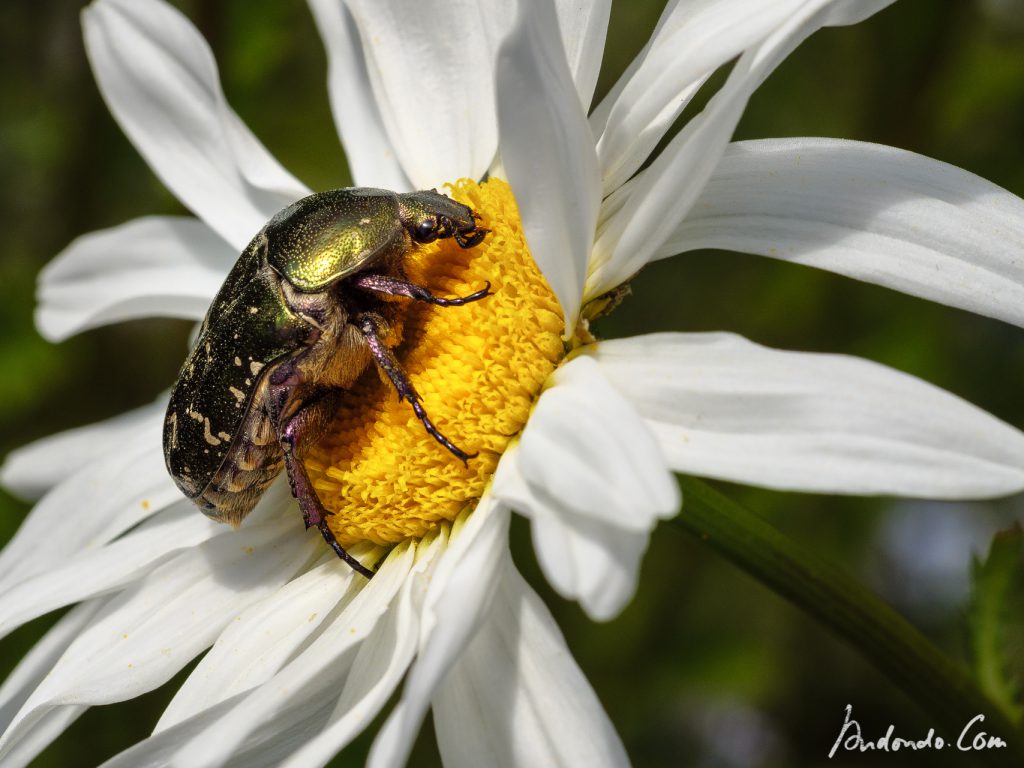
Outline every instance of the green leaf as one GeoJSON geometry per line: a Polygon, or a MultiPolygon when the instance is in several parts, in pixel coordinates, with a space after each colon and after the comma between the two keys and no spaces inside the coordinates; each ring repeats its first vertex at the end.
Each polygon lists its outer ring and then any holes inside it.
{"type": "Polygon", "coordinates": [[[997,533],[992,542],[987,558],[983,561],[975,559],[973,565],[973,597],[968,619],[969,636],[974,675],[980,687],[1013,722],[1020,723],[1024,717],[1024,532],[1019,523],[1007,530],[997,533]]]}

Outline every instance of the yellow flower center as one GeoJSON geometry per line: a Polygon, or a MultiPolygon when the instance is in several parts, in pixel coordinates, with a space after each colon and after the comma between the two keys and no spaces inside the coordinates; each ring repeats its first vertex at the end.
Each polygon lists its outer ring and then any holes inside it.
{"type": "Polygon", "coordinates": [[[533,403],[546,379],[564,356],[562,313],[556,298],[536,266],[526,244],[514,199],[507,183],[493,179],[480,185],[465,180],[451,187],[451,197],[471,207],[481,218],[480,225],[491,230],[479,246],[463,250],[451,238],[418,248],[406,258],[407,278],[443,297],[467,294],[490,282],[493,295],[461,307],[438,307],[410,302],[404,322],[403,342],[395,351],[433,422],[448,439],[468,453],[479,452],[466,466],[427,433],[407,402],[399,402],[393,386],[374,370],[367,371],[348,394],[328,433],[304,460],[320,500],[332,514],[328,524],[343,547],[365,540],[382,546],[426,535],[444,521],[451,521],[481,498],[504,450],[525,424],[533,403]]]}

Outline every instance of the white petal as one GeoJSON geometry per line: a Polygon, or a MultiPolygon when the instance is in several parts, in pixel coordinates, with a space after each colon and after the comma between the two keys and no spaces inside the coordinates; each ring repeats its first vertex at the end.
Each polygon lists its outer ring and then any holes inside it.
{"type": "Polygon", "coordinates": [[[214,705],[265,682],[277,672],[317,631],[339,602],[351,598],[345,594],[351,587],[355,572],[330,552],[329,560],[299,576],[274,593],[254,604],[232,621],[178,691],[157,723],[154,733],[159,733],[214,705]]]}
{"type": "Polygon", "coordinates": [[[382,117],[375,101],[359,36],[353,19],[343,0],[308,0],[328,55],[328,87],[332,112],[355,185],[379,187],[396,191],[409,191],[412,187],[401,167],[385,131],[382,117]]]}
{"type": "Polygon", "coordinates": [[[0,638],[23,624],[58,608],[109,592],[132,581],[153,568],[161,561],[178,550],[197,545],[224,528],[206,519],[190,504],[179,504],[157,515],[113,543],[71,554],[42,573],[20,581],[4,591],[0,607],[0,638]]]}
{"type": "Polygon", "coordinates": [[[649,531],[658,518],[676,514],[679,503],[678,489],[655,440],[634,407],[608,383],[593,360],[584,356],[561,366],[552,377],[550,387],[543,392],[523,433],[520,443],[519,464],[524,480],[538,496],[573,513],[633,531],[649,531]]]}
{"type": "Polygon", "coordinates": [[[833,139],[796,138],[732,144],[693,209],[655,258],[698,248],[715,248],[759,254],[829,270],[1024,326],[1024,200],[981,178],[953,166],[892,147],[833,139]]]}
{"type": "Polygon", "coordinates": [[[829,0],[829,6],[823,19],[823,26],[832,27],[851,25],[864,21],[895,2],[895,0],[829,0]]]}
{"type": "Polygon", "coordinates": [[[593,620],[605,621],[615,617],[631,599],[635,592],[640,561],[648,546],[649,530],[634,530],[568,510],[562,502],[531,487],[525,480],[519,465],[519,448],[515,446],[506,451],[495,476],[493,492],[530,519],[533,542],[538,561],[550,584],[566,599],[577,600],[593,620]]]}
{"type": "Polygon", "coordinates": [[[961,399],[909,375],[854,357],[771,350],[732,334],[659,334],[599,343],[591,350],[610,382],[635,404],[658,438],[670,464],[678,471],[774,488],[850,494],[892,494],[944,498],[995,497],[1024,489],[1024,434],[961,399]]]}
{"type": "Polygon", "coordinates": [[[606,128],[612,107],[617,103],[624,89],[642,65],[644,60],[654,43],[660,28],[664,21],[671,13],[673,8],[679,4],[680,0],[669,0],[652,35],[648,38],[640,52],[633,59],[602,99],[590,112],[588,119],[593,136],[598,140],[606,128]]]}
{"type": "Polygon", "coordinates": [[[594,692],[573,659],[550,612],[509,562],[486,622],[454,666],[435,696],[434,723],[445,768],[540,766],[590,767],[630,765],[625,750],[594,692]]]}
{"type": "Polygon", "coordinates": [[[219,83],[216,65],[209,47],[189,21],[181,13],[161,0],[100,0],[85,8],[82,17],[87,51],[97,82],[112,114],[157,175],[180,200],[226,240],[236,251],[240,251],[273,214],[309,191],[278,164],[227,105],[219,83]]]}
{"type": "Polygon", "coordinates": [[[810,0],[759,44],[747,50],[733,68],[726,83],[714,96],[703,111],[691,120],[649,167],[620,191],[628,194],[627,199],[618,201],[615,215],[603,214],[585,294],[587,299],[595,298],[619,285],[640,269],[667,240],[693,204],[715,168],[752,93],[786,56],[822,25],[847,23],[858,20],[885,5],[888,0],[862,3],[810,0]]]}
{"type": "Polygon", "coordinates": [[[494,52],[507,16],[507,8],[496,0],[475,3],[468,0],[423,0],[413,7],[406,3],[375,0],[348,0],[348,5],[358,29],[370,79],[388,136],[404,171],[416,189],[425,189],[462,178],[481,179],[497,150],[497,131],[492,107],[494,95],[494,52]]]}
{"type": "Polygon", "coordinates": [[[123,442],[148,423],[162,423],[166,402],[162,399],[159,403],[150,404],[103,421],[48,436],[13,451],[7,455],[0,470],[0,483],[9,491],[25,499],[37,498],[87,464],[104,455],[119,449],[123,442]]]}
{"type": "Polygon", "coordinates": [[[101,546],[156,512],[183,499],[168,475],[159,448],[162,419],[148,419],[113,452],[85,465],[54,488],[39,501],[0,555],[0,593],[21,579],[49,570],[77,551],[101,546]],[[69,516],[73,516],[74,525],[68,525],[69,516]]]}
{"type": "Polygon", "coordinates": [[[685,107],[698,88],[711,73],[749,47],[761,41],[795,13],[805,0],[778,0],[768,3],[752,3],[748,0],[695,0],[666,7],[650,46],[641,54],[638,65],[610,108],[604,131],[597,144],[605,194],[610,194],[638,170],[685,107]]]}
{"type": "Polygon", "coordinates": [[[535,4],[521,3],[516,25],[499,52],[496,86],[502,160],[515,197],[531,253],[562,305],[568,334],[575,328],[600,202],[600,184],[593,138],[569,71],[551,0],[535,4]]]}
{"type": "Polygon", "coordinates": [[[357,735],[366,728],[387,702],[404,676],[416,652],[424,594],[448,543],[447,535],[441,534],[418,554],[416,565],[404,583],[394,604],[361,645],[332,716],[332,720],[324,730],[299,749],[283,764],[282,768],[301,768],[324,765],[357,735]]]}
{"type": "Polygon", "coordinates": [[[607,621],[616,617],[632,599],[636,591],[639,567],[649,543],[649,533],[632,531],[600,523],[588,518],[538,513],[532,516],[531,527],[534,548],[553,586],[565,597],[578,600],[589,616],[596,621],[607,621]],[[564,581],[555,580],[560,566],[570,572],[564,581]]]}
{"type": "Polygon", "coordinates": [[[30,765],[35,758],[89,708],[85,706],[75,705],[45,712],[23,736],[3,757],[4,768],[19,768],[30,765]]]}
{"type": "Polygon", "coordinates": [[[41,334],[51,341],[59,341],[89,328],[141,317],[175,317],[200,320],[238,254],[201,221],[185,217],[145,217],[117,227],[84,235],[74,241],[47,265],[40,275],[36,321],[41,334]]]}
{"type": "Polygon", "coordinates": [[[22,659],[0,687],[0,732],[4,731],[32,692],[50,671],[54,664],[90,621],[104,601],[94,600],[78,605],[71,609],[44,635],[22,659]]]}
{"type": "Polygon", "coordinates": [[[299,534],[294,520],[249,527],[217,537],[174,558],[152,572],[145,580],[114,598],[67,650],[49,675],[32,694],[0,741],[0,756],[28,734],[47,713],[69,705],[92,705],[123,701],[147,692],[167,681],[210,643],[237,611],[280,586],[308,560],[317,541],[299,534]]]}
{"type": "MultiPolygon", "coordinates": [[[[331,712],[332,701],[321,695],[313,702],[303,699],[295,706],[287,707],[271,720],[252,733],[236,751],[226,756],[222,764],[231,768],[277,768],[287,757],[322,730],[331,712]]],[[[204,711],[175,726],[147,738],[103,764],[101,768],[166,768],[182,745],[208,729],[210,721],[218,719],[244,698],[244,694],[239,694],[204,711]]]]}
{"type": "Polygon", "coordinates": [[[612,0],[555,0],[558,22],[567,59],[584,112],[589,108],[597,81],[603,54],[612,0]]]}
{"type": "Polygon", "coordinates": [[[559,368],[551,379],[554,385],[542,394],[518,445],[506,452],[496,472],[493,493],[531,520],[534,544],[541,567],[552,585],[563,597],[578,600],[592,618],[604,621],[618,614],[634,593],[640,560],[646,550],[649,533],[660,519],[676,514],[680,505],[679,490],[652,432],[634,407],[605,380],[596,363],[582,356],[559,368]]]}
{"type": "Polygon", "coordinates": [[[448,549],[428,585],[420,628],[418,656],[407,677],[402,696],[375,739],[368,761],[369,768],[401,768],[407,761],[416,735],[437,688],[479,628],[497,587],[505,560],[509,557],[507,541],[509,520],[508,510],[488,495],[481,502],[462,527],[454,529],[448,549]]]}
{"type": "MultiPolygon", "coordinates": [[[[155,734],[135,744],[102,764],[102,768],[165,768],[180,744],[208,727],[209,719],[222,714],[235,704],[243,696],[240,694],[228,700],[215,705],[201,713],[173,727],[155,734]]],[[[281,734],[276,728],[268,728],[264,733],[255,735],[250,744],[258,754],[265,750],[262,736],[269,736],[271,742],[281,734]]],[[[316,712],[307,710],[301,714],[317,723],[316,712]]],[[[258,760],[252,765],[259,765],[258,760]]]]}
{"type": "Polygon", "coordinates": [[[179,742],[172,764],[184,768],[199,768],[222,765],[265,729],[279,728],[278,721],[298,709],[314,709],[337,700],[341,686],[352,665],[356,650],[392,606],[395,597],[406,581],[414,564],[416,547],[404,544],[395,548],[373,578],[359,589],[318,637],[294,659],[269,680],[243,696],[219,717],[204,717],[206,727],[183,743],[179,742]]]}

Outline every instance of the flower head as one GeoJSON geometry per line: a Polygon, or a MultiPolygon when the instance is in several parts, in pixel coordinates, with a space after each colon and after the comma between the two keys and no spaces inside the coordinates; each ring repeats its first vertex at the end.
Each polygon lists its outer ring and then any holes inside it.
{"type": "Polygon", "coordinates": [[[320,498],[333,514],[331,521],[342,544],[367,539],[383,545],[420,537],[435,527],[438,520],[452,520],[484,496],[501,456],[526,423],[537,394],[565,354],[559,304],[530,256],[519,222],[515,203],[507,184],[496,179],[480,185],[467,181],[450,190],[455,197],[479,212],[490,235],[470,252],[449,241],[439,241],[411,255],[405,264],[408,279],[444,295],[457,295],[487,282],[493,295],[460,308],[413,307],[404,320],[402,361],[429,414],[478,455],[465,464],[441,449],[408,407],[394,396],[393,386],[381,376],[367,375],[345,396],[331,430],[305,461],[320,498]]]}
{"type": "MultiPolygon", "coordinates": [[[[432,415],[478,455],[465,467],[440,450],[381,378],[363,376],[307,464],[339,540],[367,559],[392,548],[372,581],[351,572],[302,527],[282,484],[273,487],[237,533],[212,524],[181,498],[164,471],[158,440],[164,403],[24,449],[5,466],[5,481],[16,488],[27,466],[56,450],[73,459],[79,472],[54,483],[0,559],[0,628],[5,631],[52,609],[77,602],[0,693],[8,718],[0,753],[30,758],[87,706],[132,698],[165,682],[209,647],[147,740],[115,759],[113,765],[322,764],[370,723],[405,681],[371,754],[372,765],[401,765],[429,705],[446,763],[477,765],[500,753],[522,764],[624,765],[625,751],[546,610],[515,569],[506,546],[510,511],[529,516],[538,560],[554,587],[599,619],[614,616],[631,597],[651,529],[680,508],[674,471],[800,490],[955,497],[999,495],[1024,488],[1024,435],[972,406],[908,375],[853,358],[770,350],[730,334],[666,334],[597,342],[588,327],[646,262],[710,245],[807,263],[1022,324],[1024,201],[970,174],[907,152],[851,142],[810,139],[728,143],[749,96],[787,53],[822,25],[855,23],[888,2],[789,0],[757,6],[737,0],[669,4],[649,44],[603,102],[590,111],[608,16],[608,3],[523,2],[513,18],[503,3],[464,4],[457,26],[443,12],[410,14],[393,2],[309,0],[329,53],[331,98],[356,185],[408,190],[443,186],[475,208],[492,234],[479,249],[424,248],[409,257],[409,275],[444,293],[491,281],[495,295],[457,310],[415,309],[407,317],[401,356],[432,415]],[[726,83],[661,151],[651,155],[709,74],[737,57],[726,83]],[[71,499],[82,514],[76,526],[51,533],[71,499]]],[[[198,218],[146,218],[75,241],[41,276],[39,327],[53,339],[102,323],[156,313],[199,319],[236,256],[272,214],[309,192],[272,158],[225,103],[210,51],[186,19],[160,0],[97,0],[83,16],[89,57],[110,110],[160,178],[198,218]]]]}

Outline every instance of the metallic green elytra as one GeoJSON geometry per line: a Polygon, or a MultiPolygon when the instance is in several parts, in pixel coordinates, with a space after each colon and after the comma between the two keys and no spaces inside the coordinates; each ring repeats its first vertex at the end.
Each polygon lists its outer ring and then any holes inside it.
{"type": "Polygon", "coordinates": [[[455,446],[433,425],[389,344],[405,303],[386,299],[396,295],[441,306],[457,306],[489,296],[489,286],[465,297],[440,298],[404,278],[403,259],[419,244],[452,237],[463,249],[477,246],[489,231],[478,227],[473,210],[433,190],[401,194],[379,189],[351,188],[316,193],[300,200],[275,215],[244,250],[213,301],[171,393],[163,437],[166,464],[179,489],[213,519],[238,525],[284,466],[307,527],[316,526],[338,555],[363,575],[373,574],[339,546],[326,523],[326,516],[302,464],[303,448],[321,433],[344,394],[373,361],[438,442],[463,462],[473,457],[455,446]]]}

